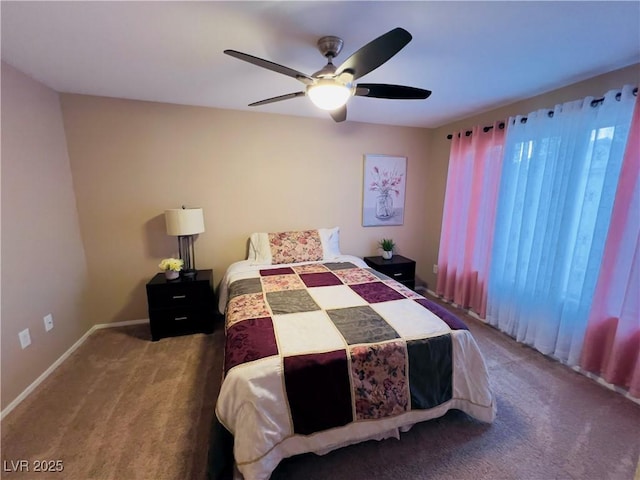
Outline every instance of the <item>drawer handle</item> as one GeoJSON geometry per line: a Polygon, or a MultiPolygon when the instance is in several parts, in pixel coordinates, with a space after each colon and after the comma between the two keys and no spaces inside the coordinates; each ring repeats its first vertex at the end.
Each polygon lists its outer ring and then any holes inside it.
{"type": "Polygon", "coordinates": [[[402,276],[402,273],[394,273],[393,276],[396,277],[402,276]]]}
{"type": "Polygon", "coordinates": [[[177,321],[187,320],[188,318],[187,316],[183,316],[181,317],[175,317],[174,320],[177,321]]]}
{"type": "Polygon", "coordinates": [[[182,295],[175,295],[171,298],[176,299],[182,299],[186,298],[186,295],[184,294],[182,295]]]}

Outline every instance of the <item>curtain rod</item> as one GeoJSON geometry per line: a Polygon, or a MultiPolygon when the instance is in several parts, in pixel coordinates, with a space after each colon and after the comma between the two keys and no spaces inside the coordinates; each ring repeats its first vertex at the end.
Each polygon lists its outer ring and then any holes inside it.
{"type": "MultiPolygon", "coordinates": [[[[605,98],[603,97],[591,101],[591,107],[595,107],[604,102],[605,98]]],[[[493,129],[493,125],[483,127],[483,132],[485,133],[493,129]]],[[[621,97],[621,92],[618,92],[615,96],[615,100],[619,101],[621,97]]],[[[554,113],[552,109],[546,113],[549,117],[553,117],[554,113]]],[[[635,87],[632,92],[635,97],[638,93],[638,87],[635,87]]],[[[470,130],[465,131],[465,136],[470,136],[473,132],[470,130]]],[[[528,117],[522,117],[520,121],[522,123],[526,123],[528,117]]],[[[503,129],[505,126],[504,121],[499,124],[499,129],[503,129]]],[[[453,139],[453,134],[448,134],[446,139],[453,139]]],[[[458,137],[461,135],[458,133],[458,137]]]]}

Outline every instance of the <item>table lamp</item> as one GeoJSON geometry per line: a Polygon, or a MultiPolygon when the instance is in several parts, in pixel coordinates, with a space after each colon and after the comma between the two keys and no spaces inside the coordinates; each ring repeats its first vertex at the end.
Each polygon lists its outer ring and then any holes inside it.
{"type": "Polygon", "coordinates": [[[194,235],[201,233],[205,231],[204,224],[203,212],[202,208],[187,208],[183,206],[182,208],[165,210],[165,218],[167,233],[169,236],[178,236],[179,256],[184,261],[183,269],[181,273],[183,277],[191,278],[196,276],[194,242],[194,235]]]}

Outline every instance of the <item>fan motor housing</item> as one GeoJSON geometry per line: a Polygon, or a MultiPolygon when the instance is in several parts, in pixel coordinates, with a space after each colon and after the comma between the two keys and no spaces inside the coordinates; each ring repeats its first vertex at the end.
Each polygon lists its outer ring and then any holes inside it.
{"type": "Polygon", "coordinates": [[[342,49],[343,45],[343,40],[336,36],[325,36],[318,39],[317,46],[323,56],[328,57],[334,58],[339,55],[342,49]]]}

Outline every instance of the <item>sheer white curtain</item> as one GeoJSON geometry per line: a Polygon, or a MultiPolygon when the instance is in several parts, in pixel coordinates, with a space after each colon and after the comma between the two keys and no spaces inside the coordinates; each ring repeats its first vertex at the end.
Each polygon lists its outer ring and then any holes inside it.
{"type": "Polygon", "coordinates": [[[488,293],[487,319],[489,323],[541,351],[570,364],[576,364],[579,358],[591,304],[601,262],[634,105],[633,87],[625,86],[622,90],[608,92],[601,102],[591,97],[557,106],[552,111],[542,110],[529,114],[526,120],[519,116],[510,119],[505,143],[488,293]]]}

